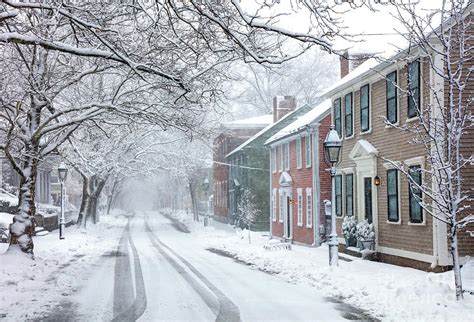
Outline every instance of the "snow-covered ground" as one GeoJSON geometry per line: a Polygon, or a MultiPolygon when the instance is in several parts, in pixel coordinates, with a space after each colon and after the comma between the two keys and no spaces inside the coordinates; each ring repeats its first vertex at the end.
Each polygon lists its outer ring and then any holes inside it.
{"type": "MultiPolygon", "coordinates": [[[[351,261],[340,260],[337,268],[328,268],[328,250],[326,246],[315,248],[292,245],[292,250],[266,250],[262,247],[276,242],[269,239],[267,234],[251,232],[251,245],[248,241],[247,233],[234,230],[231,226],[211,221],[210,227],[204,228],[202,222],[194,223],[190,214],[178,212],[174,215],[188,226],[193,234],[198,235],[196,239],[204,247],[226,253],[261,270],[273,273],[292,283],[312,286],[329,296],[343,301],[367,312],[374,317],[384,320],[423,321],[464,321],[473,318],[474,296],[466,293],[464,301],[458,303],[455,298],[453,275],[451,271],[443,273],[429,273],[413,269],[359,259],[344,254],[340,256],[351,261]]],[[[472,283],[473,271],[464,270],[465,279],[472,283]]]]}
{"type": "Polygon", "coordinates": [[[123,228],[127,221],[126,217],[120,216],[117,212],[115,216],[101,216],[101,222],[95,226],[91,225],[86,232],[72,226],[66,229],[65,234],[66,239],[59,240],[57,231],[41,237],[34,237],[35,249],[35,260],[28,259],[21,254],[11,253],[2,254],[6,249],[6,244],[0,251],[0,319],[4,318],[8,321],[21,321],[35,317],[64,301],[77,290],[89,276],[90,272],[95,269],[97,262],[101,260],[101,256],[117,248],[118,242],[123,228]]]}

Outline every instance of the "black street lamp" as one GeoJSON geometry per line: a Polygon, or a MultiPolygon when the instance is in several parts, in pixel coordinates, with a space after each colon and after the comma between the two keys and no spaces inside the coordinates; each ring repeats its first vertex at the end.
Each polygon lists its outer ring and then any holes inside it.
{"type": "Polygon", "coordinates": [[[61,203],[60,202],[61,209],[61,213],[59,223],[59,237],[60,239],[64,239],[65,220],[64,213],[64,184],[66,180],[67,176],[68,170],[64,162],[61,162],[58,168],[58,177],[59,175],[61,194],[60,193],[61,203]]]}
{"type": "Polygon", "coordinates": [[[338,266],[338,247],[339,243],[336,231],[336,210],[335,183],[336,167],[340,160],[340,154],[342,143],[340,138],[337,132],[334,128],[334,125],[332,125],[330,131],[329,131],[323,144],[324,148],[325,161],[330,167],[330,171],[332,187],[331,210],[331,231],[328,244],[329,246],[329,262],[330,266],[338,266]]]}

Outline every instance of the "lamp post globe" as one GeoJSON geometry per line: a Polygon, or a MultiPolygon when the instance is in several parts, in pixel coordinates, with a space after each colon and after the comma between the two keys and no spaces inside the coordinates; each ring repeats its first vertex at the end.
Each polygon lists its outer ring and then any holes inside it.
{"type": "Polygon", "coordinates": [[[62,161],[58,167],[58,174],[60,182],[60,190],[61,188],[60,200],[61,212],[59,220],[59,237],[60,239],[64,239],[65,222],[64,211],[64,183],[67,177],[68,169],[64,163],[62,161]]]}
{"type": "Polygon", "coordinates": [[[324,150],[325,161],[330,167],[330,171],[332,187],[331,210],[331,232],[329,238],[328,244],[329,248],[329,266],[338,266],[338,249],[339,243],[336,230],[336,212],[335,181],[336,167],[340,160],[340,153],[342,146],[341,138],[339,136],[333,125],[332,125],[329,131],[323,144],[324,150]]]}

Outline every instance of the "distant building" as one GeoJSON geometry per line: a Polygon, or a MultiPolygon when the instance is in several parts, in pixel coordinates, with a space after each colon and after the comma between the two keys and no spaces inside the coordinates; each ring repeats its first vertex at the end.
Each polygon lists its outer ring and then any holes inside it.
{"type": "Polygon", "coordinates": [[[323,143],[331,124],[331,100],[326,100],[305,114],[298,117],[295,121],[278,132],[268,139],[265,144],[271,148],[270,158],[271,170],[271,192],[270,196],[271,212],[270,218],[271,222],[270,229],[271,236],[292,242],[318,246],[325,237],[325,224],[326,220],[323,201],[331,198],[331,179],[324,161],[323,143]]]}
{"type": "Polygon", "coordinates": [[[260,214],[256,219],[253,227],[258,230],[264,230],[269,229],[269,222],[270,206],[269,202],[270,178],[270,155],[269,150],[264,144],[269,138],[279,131],[310,110],[310,106],[303,106],[296,109],[296,99],[292,96],[279,96],[274,98],[273,103],[273,123],[269,125],[258,133],[229,153],[226,158],[227,162],[231,164],[229,176],[229,202],[228,207],[230,222],[234,223],[239,213],[238,207],[241,200],[242,193],[246,190],[250,190],[254,198],[256,208],[260,210],[260,214]]]}
{"type": "Polygon", "coordinates": [[[228,200],[229,180],[229,166],[226,160],[226,155],[234,149],[264,128],[272,122],[272,115],[270,114],[226,123],[222,125],[221,132],[214,141],[213,154],[214,152],[213,161],[213,211],[214,219],[225,223],[229,222],[228,200]]]}

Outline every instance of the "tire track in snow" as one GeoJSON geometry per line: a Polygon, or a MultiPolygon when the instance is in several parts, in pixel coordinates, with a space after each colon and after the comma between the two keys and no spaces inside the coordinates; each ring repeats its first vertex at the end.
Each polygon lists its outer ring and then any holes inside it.
{"type": "Polygon", "coordinates": [[[198,294],[208,306],[216,315],[216,322],[241,322],[239,308],[222,292],[192,265],[188,261],[178,254],[165,244],[154,234],[149,225],[147,218],[145,218],[146,227],[153,245],[170,263],[177,271],[190,285],[198,294]],[[171,253],[181,261],[215,296],[219,302],[217,304],[207,290],[190,274],[175,260],[164,251],[165,249],[171,253]]]}
{"type": "Polygon", "coordinates": [[[130,234],[130,225],[131,219],[129,219],[119,243],[118,254],[115,268],[114,291],[114,317],[112,321],[135,321],[144,313],[147,306],[147,302],[144,281],[139,256],[130,234]],[[136,296],[134,297],[131,267],[129,258],[128,243],[132,251],[135,280],[136,296]],[[129,300],[134,298],[133,303],[129,300]]]}

